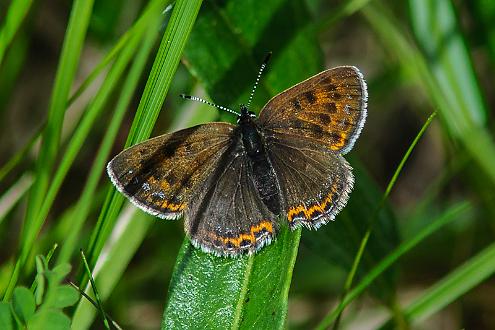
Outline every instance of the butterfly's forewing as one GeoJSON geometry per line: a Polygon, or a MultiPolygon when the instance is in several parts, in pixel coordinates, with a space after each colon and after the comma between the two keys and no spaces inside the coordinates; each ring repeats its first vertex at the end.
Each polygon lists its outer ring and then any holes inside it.
{"type": "Polygon", "coordinates": [[[265,130],[274,132],[292,139],[308,139],[325,145],[330,150],[343,154],[351,150],[353,145],[360,133],[366,118],[366,109],[367,95],[366,84],[361,74],[357,68],[350,66],[343,66],[324,71],[279,94],[270,100],[260,113],[259,123],[265,130]]]}
{"type": "Polygon", "coordinates": [[[262,201],[255,187],[249,166],[249,161],[242,149],[240,134],[230,149],[226,151],[219,162],[218,167],[200,187],[192,198],[191,206],[185,213],[186,220],[185,228],[194,245],[217,255],[234,256],[245,253],[253,253],[265,245],[269,244],[278,231],[277,216],[272,213],[262,201]]]}
{"type": "Polygon", "coordinates": [[[114,158],[107,166],[107,170],[112,181],[119,191],[129,198],[132,202],[145,211],[162,218],[173,219],[179,217],[188,206],[192,195],[213,171],[222,155],[232,143],[231,139],[235,126],[227,123],[210,123],[204,125],[200,125],[150,139],[123,151],[114,158]]]}
{"type": "Polygon", "coordinates": [[[287,139],[285,135],[274,134],[266,136],[268,151],[271,162],[278,177],[283,203],[285,207],[283,216],[287,218],[289,226],[293,229],[303,225],[308,228],[315,229],[335,218],[336,214],[345,206],[354,182],[351,167],[340,154],[330,151],[326,147],[315,142],[303,139],[287,139]]]}

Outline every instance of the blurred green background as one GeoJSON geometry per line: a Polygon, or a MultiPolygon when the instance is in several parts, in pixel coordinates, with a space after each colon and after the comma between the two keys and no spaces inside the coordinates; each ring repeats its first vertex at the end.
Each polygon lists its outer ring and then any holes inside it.
{"type": "MultiPolygon", "coordinates": [[[[340,65],[355,65],[362,71],[369,87],[368,118],[359,141],[347,157],[353,165],[357,183],[345,210],[332,222],[317,232],[302,231],[299,247],[299,233],[288,233],[272,250],[289,261],[280,272],[283,284],[274,284],[282,293],[273,306],[283,311],[287,303],[285,288],[289,283],[288,312],[272,324],[293,329],[329,328],[356,329],[394,328],[409,329],[495,329],[495,150],[493,112],[495,101],[495,2],[489,0],[461,1],[446,0],[372,1],[274,0],[134,1],[54,1],[0,0],[0,279],[0,293],[9,302],[15,286],[31,287],[37,271],[34,256],[45,255],[57,243],[51,266],[70,262],[72,270],[67,278],[78,284],[86,283],[78,250],[83,247],[93,268],[99,259],[97,282],[105,311],[124,328],[145,329],[168,328],[180,314],[188,315],[188,306],[179,305],[182,298],[181,284],[177,257],[189,259],[181,221],[160,222],[134,209],[113,190],[103,169],[107,161],[127,145],[173,130],[215,120],[236,121],[231,115],[177,97],[182,93],[196,95],[233,108],[246,101],[259,66],[268,50],[274,54],[254,100],[252,110],[258,112],[271,96],[324,69],[340,65]],[[358,291],[347,300],[344,314],[338,318],[338,306],[344,294],[353,288],[358,291]],[[349,274],[361,244],[364,252],[350,283],[349,274]],[[420,137],[403,167],[399,166],[416,137],[420,137]],[[402,170],[396,181],[390,182],[398,167],[402,170]],[[432,112],[437,116],[425,125],[432,112]]],[[[63,310],[77,328],[104,328],[96,310],[84,301],[63,310]]],[[[264,308],[263,303],[239,300],[241,320],[226,318],[230,328],[268,327],[252,318],[264,308]]],[[[208,327],[222,328],[213,315],[216,308],[199,298],[192,304],[198,320],[211,318],[208,327]]],[[[204,290],[214,298],[235,296],[221,279],[214,278],[204,290]]],[[[201,271],[201,264],[212,261],[213,270],[232,266],[196,253],[194,271],[201,271]]],[[[270,270],[268,252],[254,261],[242,261],[270,270]]],[[[256,290],[270,290],[270,279],[256,290]]]]}

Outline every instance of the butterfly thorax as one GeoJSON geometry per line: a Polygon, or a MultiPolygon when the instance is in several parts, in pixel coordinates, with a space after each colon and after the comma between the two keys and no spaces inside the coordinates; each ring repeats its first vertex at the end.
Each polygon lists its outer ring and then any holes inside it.
{"type": "Polygon", "coordinates": [[[253,112],[248,111],[244,105],[241,105],[241,114],[238,118],[238,122],[241,132],[243,145],[246,152],[250,158],[254,159],[260,157],[262,157],[264,153],[263,140],[258,128],[254,120],[256,118],[253,112]]]}
{"type": "Polygon", "coordinates": [[[239,130],[240,128],[244,150],[248,157],[253,180],[259,194],[264,204],[275,214],[280,214],[281,210],[279,185],[272,165],[270,161],[265,147],[265,143],[260,129],[257,125],[255,120],[256,116],[241,104],[241,114],[238,118],[239,130]]]}

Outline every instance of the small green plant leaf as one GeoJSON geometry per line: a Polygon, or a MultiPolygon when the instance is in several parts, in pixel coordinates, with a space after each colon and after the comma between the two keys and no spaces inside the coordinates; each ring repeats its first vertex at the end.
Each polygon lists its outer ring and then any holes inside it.
{"type": "Polygon", "coordinates": [[[35,297],[35,301],[36,305],[40,305],[42,301],[44,292],[45,292],[45,280],[44,276],[38,273],[36,276],[35,280],[36,282],[36,288],[34,293],[35,297]]]}
{"type": "Polygon", "coordinates": [[[47,329],[56,330],[63,330],[70,329],[71,322],[69,318],[64,314],[57,310],[45,309],[36,313],[30,320],[28,324],[28,329],[33,330],[43,330],[47,329]]]}
{"type": "Polygon", "coordinates": [[[69,273],[71,269],[71,265],[67,263],[62,264],[58,265],[52,269],[52,272],[56,274],[58,277],[62,278],[66,277],[69,273]]]}
{"type": "Polygon", "coordinates": [[[79,298],[79,293],[72,287],[68,285],[60,285],[60,286],[56,288],[56,298],[54,302],[53,307],[58,308],[64,308],[70,306],[71,306],[77,302],[79,298]]]}
{"type": "Polygon", "coordinates": [[[38,255],[35,260],[36,265],[37,273],[35,280],[36,284],[35,295],[35,299],[36,305],[40,305],[42,301],[45,290],[45,279],[44,275],[43,275],[47,267],[46,263],[46,259],[42,255],[38,255]]]}
{"type": "Polygon", "coordinates": [[[35,311],[36,306],[34,297],[31,291],[24,287],[16,287],[14,291],[13,298],[12,302],[13,308],[20,321],[25,325],[33,315],[35,311]]]}
{"type": "Polygon", "coordinates": [[[14,329],[14,323],[11,311],[11,306],[9,303],[5,302],[0,302],[0,329],[9,330],[14,329]]]}

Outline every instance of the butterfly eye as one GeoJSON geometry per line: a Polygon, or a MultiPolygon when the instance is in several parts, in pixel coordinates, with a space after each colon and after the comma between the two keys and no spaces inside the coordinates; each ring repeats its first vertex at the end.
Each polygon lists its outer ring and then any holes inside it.
{"type": "Polygon", "coordinates": [[[256,114],[252,111],[249,111],[249,116],[252,118],[256,118],[256,114]]]}

